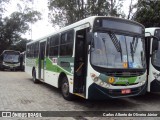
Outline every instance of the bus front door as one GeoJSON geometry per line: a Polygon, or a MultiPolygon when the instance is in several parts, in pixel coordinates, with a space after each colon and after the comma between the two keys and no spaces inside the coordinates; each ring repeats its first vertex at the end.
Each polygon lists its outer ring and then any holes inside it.
{"type": "Polygon", "coordinates": [[[42,42],[40,44],[39,60],[39,78],[40,80],[44,80],[44,75],[45,61],[45,53],[46,41],[42,42]]]}
{"type": "Polygon", "coordinates": [[[75,47],[75,53],[74,68],[74,93],[84,94],[83,95],[85,98],[86,84],[87,67],[87,57],[88,55],[86,41],[86,33],[87,29],[84,29],[76,31],[76,38],[75,42],[76,40],[75,47]]]}

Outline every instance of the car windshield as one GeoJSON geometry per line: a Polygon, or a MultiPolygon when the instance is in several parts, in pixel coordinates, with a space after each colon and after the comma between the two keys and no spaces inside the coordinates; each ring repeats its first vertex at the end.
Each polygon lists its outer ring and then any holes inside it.
{"type": "Polygon", "coordinates": [[[93,64],[95,66],[106,68],[127,69],[141,69],[145,68],[145,55],[144,39],[143,39],[139,37],[128,36],[117,34],[115,34],[111,32],[109,33],[95,32],[94,34],[94,38],[91,49],[91,64],[93,64]]]}
{"type": "Polygon", "coordinates": [[[4,54],[4,56],[3,61],[6,62],[19,62],[19,55],[15,54],[4,54]]]}

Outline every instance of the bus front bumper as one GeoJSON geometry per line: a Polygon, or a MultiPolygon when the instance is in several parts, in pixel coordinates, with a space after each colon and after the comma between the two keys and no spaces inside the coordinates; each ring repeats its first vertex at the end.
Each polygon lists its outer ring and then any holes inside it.
{"type": "Polygon", "coordinates": [[[100,86],[94,83],[89,87],[88,94],[88,99],[97,100],[101,100],[115,98],[129,97],[134,96],[142,95],[146,93],[147,87],[147,81],[145,84],[139,87],[134,88],[130,88],[131,92],[132,93],[126,94],[122,94],[121,91],[123,89],[107,89],[100,86]]]}
{"type": "Polygon", "coordinates": [[[20,69],[20,66],[12,66],[6,65],[2,65],[2,69],[16,69],[16,70],[20,69]]]}

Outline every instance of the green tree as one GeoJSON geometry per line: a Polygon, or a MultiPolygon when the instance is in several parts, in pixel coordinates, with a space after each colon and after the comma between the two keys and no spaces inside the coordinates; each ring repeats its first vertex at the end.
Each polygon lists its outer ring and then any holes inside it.
{"type": "Polygon", "coordinates": [[[86,0],[48,0],[49,16],[50,20],[53,25],[53,26],[58,25],[61,27],[65,26],[80,20],[89,16],[95,16],[93,15],[102,16],[100,15],[106,16],[110,15],[111,16],[119,16],[122,14],[118,12],[119,10],[122,6],[122,2],[118,2],[116,5],[116,0],[87,0],[87,3],[86,0]]]}
{"type": "Polygon", "coordinates": [[[34,23],[41,18],[41,14],[39,12],[35,11],[34,11],[30,8],[25,6],[25,8],[23,10],[15,12],[13,12],[10,16],[6,17],[0,19],[0,54],[3,50],[8,49],[9,49],[11,45],[12,45],[23,39],[22,37],[21,39],[21,35],[26,33],[30,28],[29,24],[32,23],[34,23]]]}
{"type": "Polygon", "coordinates": [[[7,10],[5,8],[6,4],[8,4],[10,0],[0,0],[0,7],[1,5],[0,10],[0,20],[2,19],[3,13],[7,10]]]}
{"type": "Polygon", "coordinates": [[[24,52],[26,49],[26,45],[27,43],[33,41],[31,40],[20,38],[22,39],[17,42],[17,43],[10,45],[8,49],[12,50],[21,51],[19,52],[24,52]]]}
{"type": "Polygon", "coordinates": [[[145,26],[146,27],[156,27],[160,26],[160,21],[159,23],[160,17],[160,1],[158,0],[138,0],[137,7],[137,11],[134,16],[133,18],[134,20],[139,22],[145,26]]]}
{"type": "Polygon", "coordinates": [[[35,22],[39,19],[40,19],[40,14],[38,12],[34,11],[33,12],[29,11],[30,12],[24,13],[16,12],[12,13],[10,17],[5,17],[2,22],[0,29],[0,51],[1,53],[4,49],[8,49],[10,45],[15,43],[22,39],[21,36],[22,34],[26,33],[29,29],[29,24],[30,22],[34,23],[35,22]]]}

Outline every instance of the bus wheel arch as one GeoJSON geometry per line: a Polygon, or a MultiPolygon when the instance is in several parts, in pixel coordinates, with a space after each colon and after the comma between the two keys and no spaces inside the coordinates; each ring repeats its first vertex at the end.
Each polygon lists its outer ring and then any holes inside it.
{"type": "Polygon", "coordinates": [[[63,72],[61,72],[58,79],[58,88],[60,88],[61,90],[62,80],[65,76],[67,78],[66,74],[63,72]]]}
{"type": "Polygon", "coordinates": [[[59,89],[60,87],[63,98],[69,101],[73,100],[74,96],[74,95],[69,92],[69,82],[67,77],[65,73],[61,73],[58,80],[58,87],[59,89]]]}

